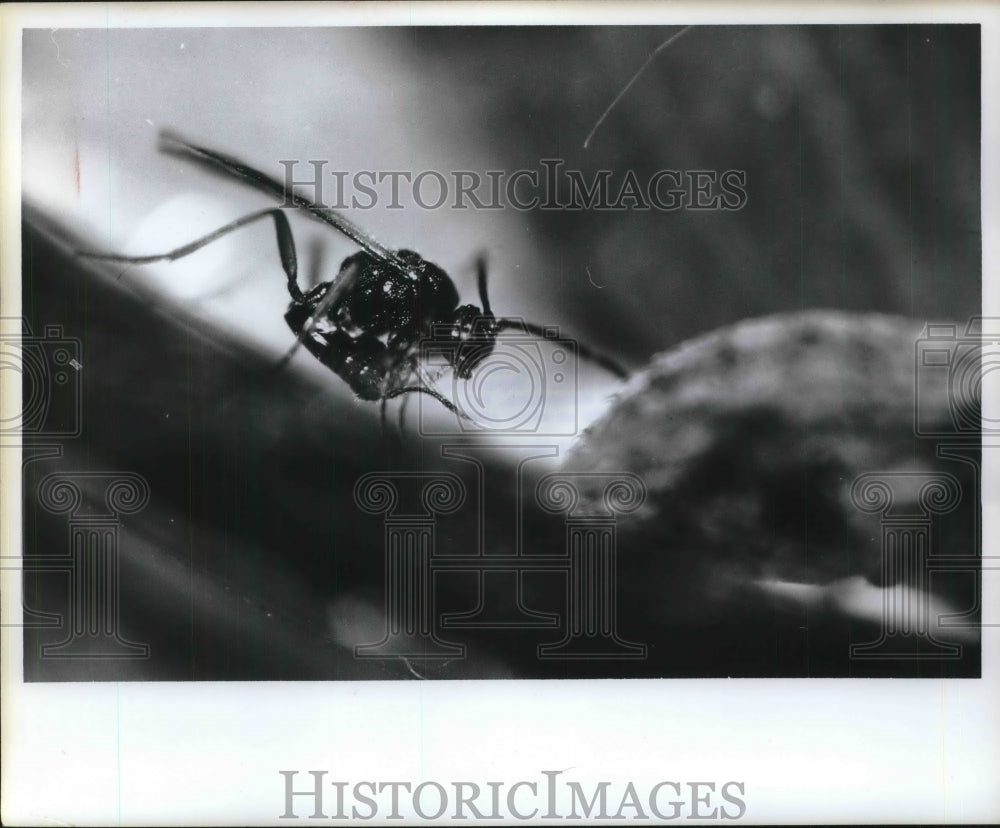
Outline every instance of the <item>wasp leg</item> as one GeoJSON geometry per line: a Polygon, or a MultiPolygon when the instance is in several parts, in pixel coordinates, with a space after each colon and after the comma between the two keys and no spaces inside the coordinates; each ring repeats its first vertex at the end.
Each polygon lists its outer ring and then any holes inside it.
{"type": "MultiPolygon", "coordinates": [[[[432,373],[424,375],[421,379],[426,384],[433,384],[453,367],[448,365],[432,373]]],[[[410,398],[405,396],[401,402],[398,414],[398,426],[400,433],[404,432],[405,426],[405,415],[407,404],[410,398]]],[[[463,414],[464,419],[469,419],[463,414]]]]}
{"type": "Polygon", "coordinates": [[[394,460],[400,455],[405,435],[405,408],[410,396],[404,396],[399,409],[398,430],[394,432],[389,428],[387,418],[387,406],[388,400],[405,392],[397,389],[409,387],[404,385],[413,377],[416,372],[413,360],[403,357],[398,362],[397,366],[393,369],[392,378],[386,383],[396,389],[383,394],[380,401],[380,422],[382,433],[390,454],[390,459],[394,460]],[[401,371],[404,363],[408,365],[408,369],[405,374],[401,371]]]}
{"type": "Polygon", "coordinates": [[[386,410],[389,397],[383,396],[380,401],[380,426],[383,439],[386,446],[390,462],[394,462],[399,455],[402,447],[402,434],[397,435],[388,427],[386,410]]]}
{"type": "Polygon", "coordinates": [[[401,435],[405,434],[405,416],[406,410],[410,397],[408,396],[404,396],[400,404],[398,415],[397,427],[401,435]]]}
{"type": "MultiPolygon", "coordinates": [[[[391,390],[405,387],[417,374],[417,360],[414,354],[414,347],[411,335],[401,333],[389,339],[386,346],[387,352],[393,354],[384,384],[384,392],[381,399],[380,411],[383,433],[387,434],[388,430],[386,414],[388,401],[391,397],[391,390]]],[[[404,397],[400,407],[398,425],[399,439],[404,438],[404,411],[409,397],[404,397]]]]}
{"type": "MultiPolygon", "coordinates": [[[[407,395],[402,398],[398,411],[397,418],[397,429],[401,438],[405,437],[405,413],[410,397],[407,395]]],[[[407,376],[400,381],[397,385],[405,386],[405,383],[410,381],[416,372],[412,367],[407,376]]],[[[385,398],[383,398],[383,409],[385,404],[385,398]]]]}
{"type": "MultiPolygon", "coordinates": [[[[391,338],[387,344],[387,349],[396,354],[386,386],[391,389],[410,388],[418,387],[408,384],[415,380],[421,383],[420,387],[425,389],[430,393],[428,382],[433,383],[439,377],[441,372],[437,372],[429,378],[419,370],[419,350],[414,343],[412,332],[403,332],[391,338]]],[[[410,396],[404,396],[399,408],[397,425],[400,437],[405,436],[405,413],[410,396]]],[[[385,413],[385,404],[388,397],[384,397],[382,405],[384,419],[385,413]]]]}
{"type": "MultiPolygon", "coordinates": [[[[592,349],[576,340],[577,353],[579,357],[590,361],[622,379],[629,379],[628,371],[612,359],[592,349]]],[[[543,327],[532,323],[501,318],[497,322],[499,330],[525,330],[529,333],[540,338],[550,338],[543,327]]]]}
{"type": "Polygon", "coordinates": [[[409,386],[396,389],[388,393],[384,399],[388,400],[404,394],[413,393],[421,393],[429,395],[435,399],[450,411],[463,419],[471,421],[471,418],[459,409],[452,403],[436,391],[420,386],[409,386]]]}
{"type": "Polygon", "coordinates": [[[236,220],[201,238],[166,253],[146,256],[126,256],[117,254],[97,253],[78,251],[79,255],[88,258],[109,261],[116,261],[134,264],[146,264],[158,261],[174,261],[193,253],[227,234],[268,216],[274,220],[276,231],[278,248],[283,268],[287,278],[287,286],[292,299],[297,302],[302,300],[303,294],[297,283],[297,259],[294,241],[287,218],[280,208],[269,208],[248,215],[236,220]]]}

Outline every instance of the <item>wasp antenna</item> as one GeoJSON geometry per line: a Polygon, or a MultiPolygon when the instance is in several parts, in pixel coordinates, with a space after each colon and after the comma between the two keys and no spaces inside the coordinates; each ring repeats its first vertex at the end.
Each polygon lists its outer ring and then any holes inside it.
{"type": "Polygon", "coordinates": [[[480,254],[477,259],[477,277],[479,294],[484,314],[488,316],[493,316],[488,296],[487,283],[488,278],[487,273],[487,264],[485,254],[480,254]]]}
{"type": "MultiPolygon", "coordinates": [[[[625,381],[630,377],[629,372],[616,361],[580,342],[575,340],[576,349],[579,357],[592,362],[625,381]]],[[[502,318],[496,323],[499,331],[508,330],[523,331],[543,339],[552,339],[552,334],[540,325],[519,319],[502,318]]]]}
{"type": "Polygon", "coordinates": [[[123,262],[140,265],[163,261],[174,261],[189,255],[212,243],[222,237],[266,217],[271,217],[275,223],[277,245],[282,264],[287,280],[287,286],[293,300],[298,301],[302,300],[302,293],[297,284],[297,257],[294,240],[288,220],[279,208],[268,208],[242,217],[196,240],[170,251],[164,253],[140,256],[133,256],[85,251],[77,251],[77,255],[91,259],[123,262]]]}
{"type": "Polygon", "coordinates": [[[170,130],[162,130],[160,134],[159,148],[162,152],[196,162],[212,171],[243,180],[262,192],[281,200],[283,207],[293,206],[304,211],[314,218],[333,227],[375,256],[405,270],[406,265],[396,254],[385,247],[340,213],[321,204],[316,204],[286,188],[285,183],[274,178],[236,158],[192,143],[170,130]]]}

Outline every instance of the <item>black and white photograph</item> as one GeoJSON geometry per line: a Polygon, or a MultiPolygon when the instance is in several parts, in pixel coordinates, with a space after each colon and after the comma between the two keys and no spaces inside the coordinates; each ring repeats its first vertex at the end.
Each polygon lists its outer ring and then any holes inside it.
{"type": "MultiPolygon", "coordinates": [[[[990,315],[996,173],[984,60],[997,23],[976,6],[947,18],[918,5],[912,18],[726,14],[578,13],[532,4],[297,6],[196,5],[173,17],[156,5],[36,9],[17,22],[18,107],[4,109],[5,196],[2,337],[4,505],[4,674],[29,696],[53,693],[68,717],[78,693],[115,693],[117,790],[50,810],[20,793],[10,825],[41,818],[110,824],[141,820],[274,823],[290,818],[448,820],[613,819],[996,821],[1000,804],[988,791],[1000,735],[996,715],[945,698],[986,699],[995,668],[999,555],[991,550],[989,508],[1000,315],[990,315]],[[425,709],[494,710],[459,753],[521,750],[499,735],[519,699],[560,711],[555,732],[592,725],[587,709],[636,694],[627,729],[643,735],[623,775],[551,753],[463,776],[460,754],[433,768],[421,734],[419,770],[322,758],[301,728],[277,746],[248,724],[253,756],[274,758],[259,791],[233,811],[207,795],[205,811],[146,800],[157,759],[123,765],[123,697],[146,694],[174,705],[230,698],[253,719],[243,688],[267,711],[336,693],[338,717],[426,733],[425,709]],[[789,755],[767,734],[759,767],[746,767],[769,715],[820,719],[818,743],[839,737],[809,698],[846,720],[870,691],[878,745],[841,782],[905,751],[927,758],[930,781],[904,764],[881,791],[815,811],[795,798],[813,786],[780,776],[789,755]],[[696,700],[702,686],[736,745],[729,765],[719,744],[665,767],[657,735],[691,703],[692,723],[716,716],[696,700]],[[906,749],[907,719],[934,723],[906,749]],[[754,774],[767,774],[771,787],[755,804],[754,774]]],[[[6,705],[5,732],[27,733],[23,720],[6,705]]],[[[844,792],[830,781],[816,787],[835,800],[844,792]]],[[[602,757],[597,736],[580,756],[602,757]]],[[[315,734],[341,732],[324,718],[315,734]]]]}

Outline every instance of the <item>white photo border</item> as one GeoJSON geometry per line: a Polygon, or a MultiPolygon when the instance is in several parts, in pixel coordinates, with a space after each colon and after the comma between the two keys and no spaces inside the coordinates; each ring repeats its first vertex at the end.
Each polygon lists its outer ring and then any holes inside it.
{"type": "MultiPolygon", "coordinates": [[[[578,780],[616,779],[653,784],[660,780],[740,780],[746,785],[747,822],[992,822],[1000,819],[1000,628],[984,628],[981,680],[747,680],[263,683],[23,683],[21,629],[2,627],[3,804],[5,824],[280,824],[283,784],[279,769],[328,769],[332,779],[536,780],[544,770],[575,768],[578,780]]],[[[122,4],[5,5],[2,9],[2,127],[3,284],[1,316],[20,315],[20,53],[23,28],[346,25],[634,24],[972,22],[982,25],[983,133],[982,151],[983,315],[1000,317],[1000,128],[1000,9],[987,3],[773,4],[408,3],[392,4],[122,4]]],[[[20,457],[2,451],[2,555],[20,554],[20,457]]],[[[997,539],[1000,492],[995,459],[983,452],[983,547],[997,539]]],[[[3,613],[19,609],[20,572],[3,571],[3,613]]],[[[982,605],[996,623],[1000,596],[987,578],[982,605]]],[[[997,416],[997,399],[986,399],[983,416],[997,416]]],[[[21,390],[9,385],[1,390],[14,405],[21,390]]]]}

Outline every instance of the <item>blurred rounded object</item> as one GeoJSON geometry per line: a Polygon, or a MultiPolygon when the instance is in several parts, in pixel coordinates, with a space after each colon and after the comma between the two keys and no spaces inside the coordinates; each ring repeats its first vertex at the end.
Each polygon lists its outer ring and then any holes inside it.
{"type": "MultiPolygon", "coordinates": [[[[621,582],[650,619],[725,617],[735,606],[788,604],[802,608],[821,608],[871,621],[871,591],[861,586],[889,587],[882,570],[882,514],[862,510],[852,498],[852,487],[860,475],[883,472],[908,482],[952,476],[962,501],[935,529],[933,554],[973,555],[975,539],[974,465],[936,457],[938,440],[923,438],[919,432],[957,435],[963,409],[974,402],[953,396],[948,372],[927,370],[917,359],[928,333],[921,322],[885,315],[814,311],[750,320],[703,336],[659,356],[613,401],[608,411],[583,434],[564,464],[564,472],[634,473],[643,481],[649,493],[641,509],[620,521],[621,582]]],[[[934,579],[943,607],[960,612],[973,601],[968,572],[965,579],[934,579]]],[[[901,487],[895,494],[895,514],[918,514],[918,487],[901,487]]],[[[603,490],[580,477],[582,508],[600,509],[603,490]]]]}

